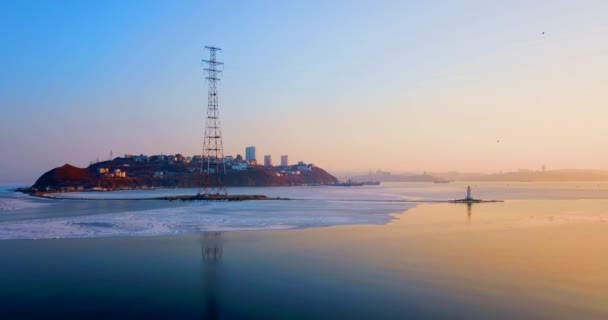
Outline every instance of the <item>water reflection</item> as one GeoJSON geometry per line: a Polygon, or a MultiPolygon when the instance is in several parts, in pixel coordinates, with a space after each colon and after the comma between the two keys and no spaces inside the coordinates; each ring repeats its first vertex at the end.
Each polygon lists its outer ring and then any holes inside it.
{"type": "Polygon", "coordinates": [[[219,319],[219,303],[221,267],[221,262],[223,254],[223,245],[222,232],[206,232],[201,235],[202,272],[201,283],[204,300],[204,306],[203,319],[219,319]]]}
{"type": "Polygon", "coordinates": [[[471,223],[472,207],[473,204],[471,203],[467,203],[467,224],[470,224],[471,223]]]}

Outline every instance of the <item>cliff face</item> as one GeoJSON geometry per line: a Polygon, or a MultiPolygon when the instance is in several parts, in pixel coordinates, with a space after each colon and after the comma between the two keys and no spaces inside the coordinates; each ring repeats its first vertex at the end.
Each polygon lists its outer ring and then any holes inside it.
{"type": "MultiPolygon", "coordinates": [[[[196,165],[191,165],[180,163],[143,163],[117,158],[117,159],[92,165],[87,168],[78,168],[68,164],[51,170],[42,175],[32,187],[41,190],[59,190],[73,188],[79,188],[88,189],[96,187],[113,189],[124,188],[163,187],[198,187],[202,185],[203,177],[199,172],[196,165]],[[126,172],[126,177],[114,177],[110,174],[99,173],[99,168],[107,168],[111,174],[116,169],[126,172]],[[158,175],[161,171],[163,176],[158,175]]],[[[280,175],[277,169],[258,166],[240,170],[228,170],[224,180],[227,186],[288,186],[334,184],[339,180],[319,167],[314,167],[309,171],[300,171],[300,174],[280,175]]]]}
{"type": "Polygon", "coordinates": [[[79,168],[68,164],[53,169],[45,173],[40,177],[38,178],[33,187],[40,189],[46,188],[48,186],[58,189],[73,186],[82,186],[86,188],[92,187],[94,182],[94,178],[91,171],[88,169],[79,168]]]}

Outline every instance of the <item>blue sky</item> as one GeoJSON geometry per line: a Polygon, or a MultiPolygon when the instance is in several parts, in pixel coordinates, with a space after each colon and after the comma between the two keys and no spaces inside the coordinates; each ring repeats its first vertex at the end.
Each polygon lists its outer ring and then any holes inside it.
{"type": "Polygon", "coordinates": [[[606,142],[606,93],[608,6],[604,1],[512,1],[493,3],[484,1],[123,1],[3,1],[0,5],[0,38],[1,42],[0,105],[2,109],[0,147],[7,155],[0,160],[0,183],[29,182],[48,169],[67,162],[84,167],[93,159],[128,153],[201,153],[206,89],[199,60],[205,57],[204,44],[222,47],[219,59],[226,63],[219,97],[226,154],[244,153],[244,146],[257,145],[259,156],[289,154],[292,161],[305,160],[332,170],[374,170],[379,168],[398,171],[446,170],[492,171],[541,166],[595,168],[606,168],[608,155],[596,147],[606,142]]]}

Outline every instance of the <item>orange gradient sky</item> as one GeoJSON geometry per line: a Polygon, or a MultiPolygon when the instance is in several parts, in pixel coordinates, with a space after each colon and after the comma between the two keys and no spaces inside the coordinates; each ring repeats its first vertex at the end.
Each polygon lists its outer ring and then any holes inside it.
{"type": "Polygon", "coordinates": [[[481,172],[507,171],[522,168],[585,168],[608,169],[608,107],[608,1],[509,1],[501,4],[482,1],[436,2],[309,2],[291,5],[268,2],[234,4],[185,2],[175,3],[134,1],[128,4],[70,2],[40,10],[35,2],[3,6],[0,36],[8,49],[0,53],[4,71],[0,76],[1,134],[0,182],[29,182],[43,172],[63,163],[85,166],[94,158],[107,159],[111,149],[115,156],[126,154],[201,154],[206,88],[199,59],[205,58],[203,44],[223,47],[218,58],[226,63],[219,95],[225,154],[244,154],[245,146],[256,145],[258,159],[269,153],[277,163],[281,154],[288,154],[291,162],[301,160],[314,163],[332,172],[352,170],[433,171],[455,170],[481,172]],[[216,13],[211,18],[201,13],[210,8],[216,13]]]}

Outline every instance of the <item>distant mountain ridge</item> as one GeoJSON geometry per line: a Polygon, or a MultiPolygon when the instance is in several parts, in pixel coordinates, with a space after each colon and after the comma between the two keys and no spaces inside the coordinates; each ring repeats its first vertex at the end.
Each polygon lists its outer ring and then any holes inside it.
{"type": "Polygon", "coordinates": [[[350,177],[353,181],[361,182],[364,181],[396,182],[432,182],[444,180],[445,179],[425,173],[417,175],[415,174],[393,174],[389,172],[378,171],[378,172],[369,174],[350,177]]]}
{"type": "Polygon", "coordinates": [[[523,171],[484,175],[478,178],[478,181],[505,181],[514,182],[518,181],[523,182],[561,182],[588,181],[608,181],[608,171],[592,170],[563,169],[565,170],[535,171],[523,171]]]}
{"type": "Polygon", "coordinates": [[[372,180],[386,182],[431,182],[444,180],[455,181],[476,181],[499,182],[503,181],[508,182],[565,182],[588,181],[608,181],[608,171],[598,170],[570,169],[561,169],[559,170],[550,170],[542,171],[522,170],[514,172],[497,173],[493,174],[451,172],[443,173],[425,173],[417,175],[415,174],[393,174],[389,172],[379,171],[363,175],[349,177],[355,181],[367,181],[372,180]]]}

